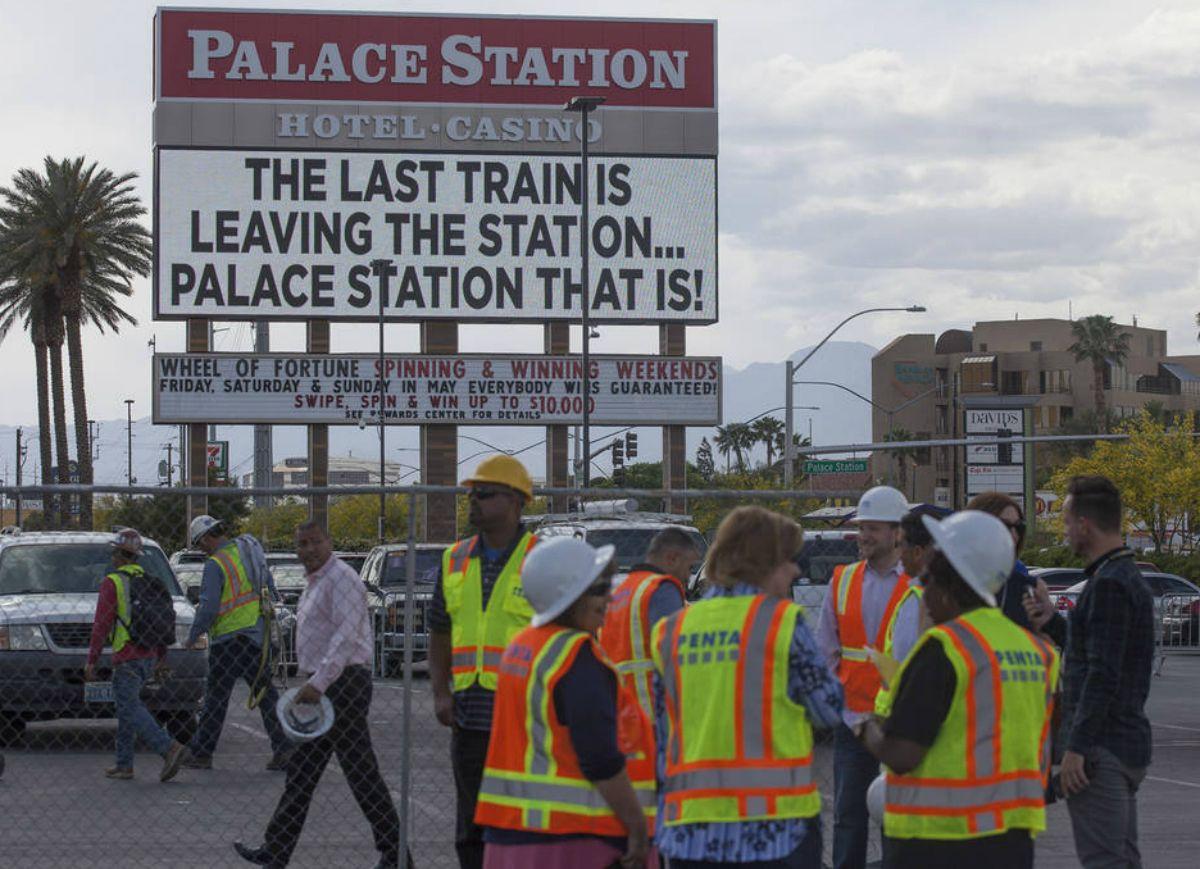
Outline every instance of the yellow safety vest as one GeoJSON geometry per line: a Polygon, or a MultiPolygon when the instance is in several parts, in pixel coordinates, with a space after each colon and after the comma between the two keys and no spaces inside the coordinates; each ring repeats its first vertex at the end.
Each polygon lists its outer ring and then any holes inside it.
{"type": "Polygon", "coordinates": [[[129,597],[126,577],[140,576],[144,574],[143,568],[136,564],[129,564],[121,567],[106,576],[114,585],[116,600],[116,616],[111,635],[111,650],[114,655],[132,641],[127,626],[129,622],[129,597]]]}
{"type": "Polygon", "coordinates": [[[236,542],[231,542],[210,556],[223,573],[223,583],[218,615],[209,632],[213,639],[223,635],[254,626],[261,616],[260,593],[251,581],[241,558],[236,542]]]}
{"type": "Polygon", "coordinates": [[[1047,644],[1010,622],[998,608],[982,607],[927,631],[905,662],[912,662],[917,649],[930,642],[940,643],[955,672],[955,687],[951,706],[932,746],[917,767],[904,776],[887,771],[884,822],[885,835],[903,839],[964,840],[1000,834],[1010,829],[1027,829],[1033,834],[1045,829],[1044,787],[1050,764],[1050,724],[1059,664],[1057,653],[1047,644]]]}
{"type": "Polygon", "coordinates": [[[801,609],[793,603],[763,595],[707,598],[659,622],[653,630],[652,655],[663,686],[668,724],[663,788],[665,825],[813,817],[820,812],[820,797],[812,775],[813,736],[804,707],[790,699],[787,691],[789,650],[801,609]]]}
{"type": "MultiPolygon", "coordinates": [[[[917,584],[914,580],[902,597],[895,610],[887,626],[882,652],[885,657],[895,659],[894,650],[894,633],[900,614],[911,597],[919,601],[923,594],[923,587],[917,584]]],[[[897,677],[893,675],[891,682],[882,686],[876,696],[875,703],[875,714],[885,718],[890,714],[897,677]]]]}
{"type": "Polygon", "coordinates": [[[476,683],[488,690],[496,691],[499,662],[505,649],[519,631],[528,626],[535,611],[525,598],[519,573],[525,557],[536,541],[533,533],[525,532],[514,547],[493,588],[485,611],[482,604],[482,575],[480,558],[473,557],[478,538],[474,537],[457,542],[443,553],[442,578],[446,610],[451,619],[451,666],[453,691],[462,691],[476,683]]]}

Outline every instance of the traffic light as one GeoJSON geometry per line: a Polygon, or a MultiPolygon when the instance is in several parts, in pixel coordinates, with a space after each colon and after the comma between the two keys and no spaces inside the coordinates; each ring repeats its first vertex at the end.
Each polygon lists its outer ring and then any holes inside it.
{"type": "Polygon", "coordinates": [[[623,467],[625,455],[624,450],[624,442],[620,439],[615,439],[611,444],[611,456],[614,469],[618,467],[623,467]]]}
{"type": "Polygon", "coordinates": [[[618,466],[613,469],[612,479],[615,486],[624,486],[626,482],[626,469],[622,466],[618,466]]]}
{"type": "Polygon", "coordinates": [[[625,454],[627,458],[632,459],[637,456],[637,441],[638,437],[635,432],[629,432],[625,434],[625,454]]]}

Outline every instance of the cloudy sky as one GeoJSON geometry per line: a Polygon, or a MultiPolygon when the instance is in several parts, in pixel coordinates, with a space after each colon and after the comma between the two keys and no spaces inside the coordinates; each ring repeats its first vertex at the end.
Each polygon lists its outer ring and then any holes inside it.
{"type": "MultiPolygon", "coordinates": [[[[899,331],[938,331],[987,318],[1066,316],[1099,312],[1167,330],[1173,353],[1199,353],[1192,314],[1200,308],[1197,263],[1200,251],[1200,3],[1145,0],[976,0],[824,0],[718,3],[608,0],[603,12],[616,16],[705,17],[719,20],[721,324],[689,330],[689,351],[723,355],[731,365],[777,360],[821,338],[843,315],[864,306],[925,304],[929,314],[865,317],[839,336],[881,346],[899,331]]],[[[114,170],[139,172],[139,192],[150,203],[151,2],[6,3],[0,38],[0,184],[50,155],[85,155],[114,170]]],[[[99,420],[124,416],[123,398],[135,398],[137,415],[149,413],[149,340],[155,336],[160,350],[182,350],[182,324],[151,322],[148,282],[139,281],[131,308],[140,323],[116,336],[89,336],[91,412],[99,420]]],[[[36,421],[32,352],[23,334],[12,334],[0,347],[5,383],[0,424],[30,424],[36,421]]],[[[597,5],[566,0],[440,5],[354,0],[350,8],[471,13],[594,14],[597,5]]],[[[461,333],[462,350],[541,350],[540,329],[471,327],[461,333]]],[[[610,327],[595,347],[600,352],[656,350],[656,334],[646,327],[610,327]]],[[[249,348],[249,327],[235,326],[217,336],[217,349],[249,348]]],[[[275,327],[273,348],[302,349],[300,327],[275,327]]],[[[335,352],[367,339],[362,326],[334,328],[335,352]]],[[[415,350],[415,327],[396,329],[389,349],[415,350]]],[[[326,7],[333,3],[259,0],[249,6],[326,7]]]]}

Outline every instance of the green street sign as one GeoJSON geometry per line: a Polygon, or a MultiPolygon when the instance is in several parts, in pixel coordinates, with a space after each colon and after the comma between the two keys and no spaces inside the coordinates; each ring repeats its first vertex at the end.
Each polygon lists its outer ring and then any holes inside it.
{"type": "Polygon", "coordinates": [[[843,473],[846,474],[859,474],[868,472],[868,459],[854,459],[852,460],[805,460],[803,467],[803,474],[810,475],[843,473]]]}

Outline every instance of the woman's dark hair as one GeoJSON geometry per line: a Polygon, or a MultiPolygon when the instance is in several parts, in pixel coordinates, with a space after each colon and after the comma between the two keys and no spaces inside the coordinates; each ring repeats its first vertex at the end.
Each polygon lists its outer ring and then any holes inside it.
{"type": "Polygon", "coordinates": [[[1002,513],[1010,507],[1016,510],[1021,525],[1017,528],[1017,539],[1015,548],[1018,553],[1022,550],[1025,540],[1026,530],[1024,524],[1025,516],[1021,505],[1014,499],[1008,495],[997,491],[982,492],[975,496],[968,502],[966,509],[981,511],[1000,518],[1002,513]]]}
{"type": "Polygon", "coordinates": [[[959,575],[953,566],[941,551],[936,551],[925,573],[925,582],[927,587],[938,587],[963,610],[971,610],[986,604],[959,575]]]}

